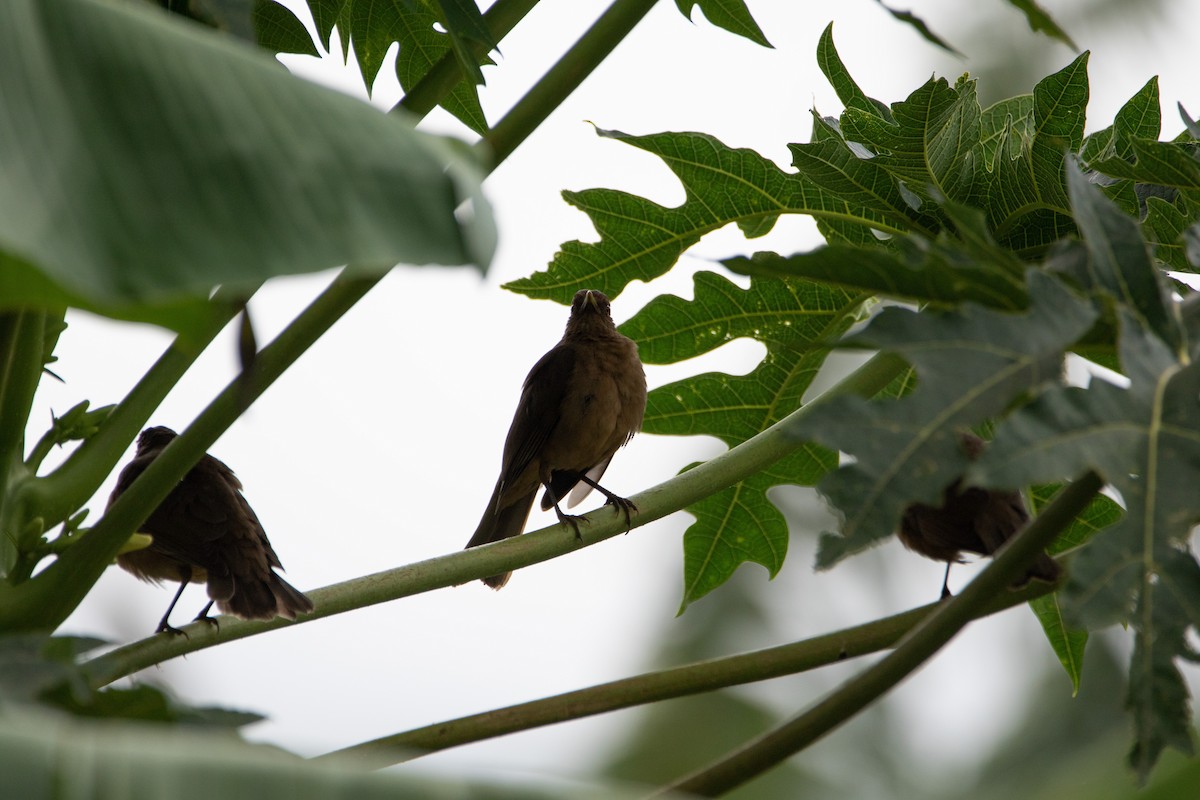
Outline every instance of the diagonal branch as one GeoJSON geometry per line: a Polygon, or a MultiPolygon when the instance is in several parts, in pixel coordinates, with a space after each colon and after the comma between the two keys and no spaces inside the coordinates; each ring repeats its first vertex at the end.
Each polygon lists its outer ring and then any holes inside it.
{"type": "MultiPolygon", "coordinates": [[[[433,558],[308,592],[316,609],[293,622],[280,617],[270,621],[242,620],[222,615],[219,628],[197,622],[185,627],[188,637],[153,636],[124,646],[96,658],[87,664],[93,686],[102,686],[151,665],[225,642],[453,585],[539,563],[625,533],[624,519],[601,509],[586,516],[593,522],[584,530],[582,543],[558,524],[540,530],[489,545],[433,558]]],[[[831,398],[850,393],[871,397],[907,367],[903,361],[891,354],[879,354],[813,401],[756,436],[701,465],[632,497],[639,509],[633,527],[639,527],[677,511],[714,492],[733,485],[807,444],[786,433],[790,423],[831,398]]],[[[154,463],[165,460],[169,450],[154,463]]],[[[151,475],[152,465],[143,475],[151,475]]]]}
{"type": "Polygon", "coordinates": [[[1008,542],[988,567],[957,596],[942,605],[911,632],[892,653],[847,682],[815,706],[710,765],[663,788],[662,793],[679,792],[714,798],[766,772],[856,715],[922,665],[1011,584],[1043,549],[1085,508],[1103,486],[1102,478],[1090,471],[1066,488],[1029,527],[1008,542]]]}
{"type": "MultiPolygon", "coordinates": [[[[934,603],[875,621],[798,642],[647,673],[512,706],[442,722],[355,745],[319,757],[315,760],[353,759],[354,765],[371,769],[385,767],[432,752],[508,734],[639,705],[795,674],[890,648],[941,605],[934,603]]],[[[1054,591],[1054,586],[1032,583],[1019,591],[1003,592],[978,613],[981,618],[1054,591]]]]}

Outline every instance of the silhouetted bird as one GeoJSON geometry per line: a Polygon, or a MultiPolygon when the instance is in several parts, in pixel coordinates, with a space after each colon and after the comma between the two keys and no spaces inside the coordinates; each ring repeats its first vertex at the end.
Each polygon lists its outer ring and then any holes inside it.
{"type": "MultiPolygon", "coordinates": [[[[933,559],[947,562],[941,597],[949,597],[948,577],[951,564],[962,562],[961,553],[965,551],[990,556],[1029,522],[1029,515],[1020,492],[997,491],[976,487],[962,489],[961,480],[956,480],[944,490],[942,506],[936,507],[914,503],[905,510],[898,535],[902,543],[909,549],[933,559]]],[[[1014,586],[1022,586],[1034,578],[1054,583],[1060,575],[1059,564],[1042,552],[1014,586]]],[[[974,461],[982,454],[984,441],[970,433],[961,433],[960,441],[969,459],[974,461]]]]}
{"type": "MultiPolygon", "coordinates": [[[[581,290],[574,297],[568,322],[561,341],[538,361],[525,379],[522,394],[504,446],[501,471],[484,515],[467,548],[522,534],[538,488],[544,486],[541,509],[554,508],[561,523],[572,526],[579,537],[578,518],[564,513],[558,505],[570,491],[568,507],[573,507],[594,488],[606,496],[606,502],[625,514],[627,528],[631,525],[630,512],[637,508],[630,500],[614,495],[598,483],[615,452],[640,429],[646,404],[646,381],[635,343],[617,331],[611,318],[609,299],[599,291],[581,290]]],[[[512,574],[507,573],[482,579],[493,588],[500,589],[512,574]]]]}
{"type": "MultiPolygon", "coordinates": [[[[225,464],[206,453],[137,530],[153,537],[149,547],[119,555],[117,564],[139,578],[152,582],[177,581],[181,584],[155,632],[183,633],[168,624],[169,616],[188,582],[206,582],[210,601],[194,619],[215,622],[207,615],[214,602],[221,611],[246,619],[296,618],[296,614],[312,611],[312,602],[273,571],[281,565],[256,515],[241,492],[241,483],[225,464]]],[[[135,457],[122,471],[107,504],[111,505],[178,434],[165,427],[150,427],[139,435],[135,457]]]]}

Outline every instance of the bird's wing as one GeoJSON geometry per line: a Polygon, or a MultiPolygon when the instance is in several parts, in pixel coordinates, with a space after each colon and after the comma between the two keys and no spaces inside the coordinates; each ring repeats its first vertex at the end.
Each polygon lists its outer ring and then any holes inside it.
{"type": "Polygon", "coordinates": [[[576,359],[575,349],[560,344],[549,351],[533,367],[525,381],[521,397],[505,443],[503,460],[502,481],[509,485],[523,474],[532,462],[539,457],[560,419],[562,407],[576,359]]]}

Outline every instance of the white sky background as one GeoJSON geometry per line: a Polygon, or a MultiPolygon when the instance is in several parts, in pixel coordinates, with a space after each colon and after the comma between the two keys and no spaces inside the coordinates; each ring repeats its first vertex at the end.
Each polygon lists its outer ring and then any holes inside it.
{"type": "MultiPolygon", "coordinates": [[[[815,65],[817,36],[831,18],[840,55],[867,94],[888,102],[899,101],[935,72],[953,81],[971,65],[943,54],[870,2],[749,1],[750,9],[776,49],[766,50],[699,20],[692,25],[664,0],[612,55],[486,183],[500,228],[500,250],[485,280],[469,269],[399,267],[272,387],[211,450],[236,471],[296,587],[310,589],[457,550],[473,532],[496,477],[503,440],[527,370],[559,338],[568,310],[501,291],[498,285],[543,268],[563,241],[596,238],[586,217],[560,199],[562,189],[617,188],[672,206],[683,201],[683,191],[662,163],[635,148],[597,137],[587,122],[632,133],[703,130],[732,146],[751,148],[789,169],[788,143],[809,139],[811,106],[833,116],[842,108],[815,65]]],[[[692,517],[681,513],[595,547],[518,572],[502,593],[472,583],[201,651],[147,672],[191,702],[251,709],[271,718],[247,733],[309,755],[411,728],[644,671],[657,637],[672,624],[681,594],[681,536],[692,517]]],[[[944,770],[966,769],[1011,722],[1023,664],[1053,659],[1032,616],[1019,610],[971,627],[933,662],[894,693],[893,712],[910,736],[911,756],[944,770]]],[[[935,598],[942,567],[888,544],[821,575],[811,571],[814,528],[794,532],[791,556],[771,590],[795,612],[786,629],[745,632],[746,648],[774,645],[889,614],[935,598]],[[857,563],[882,558],[893,564],[894,584],[873,590],[853,581],[857,563]]],[[[1082,23],[1068,29],[1082,48],[1092,48],[1090,130],[1107,125],[1120,105],[1154,74],[1161,75],[1165,136],[1180,130],[1175,101],[1200,114],[1188,39],[1200,17],[1200,1],[1176,2],[1173,18],[1122,43],[1098,38],[1082,23]]],[[[28,438],[36,441],[50,417],[86,397],[96,406],[120,399],[170,342],[162,331],[73,313],[54,368],[67,383],[44,382],[28,438]]],[[[631,718],[616,714],[464,747],[421,760],[412,769],[454,774],[583,776],[631,718]]],[[[544,1],[503,43],[481,98],[494,123],[608,5],[594,0],[544,1]]],[[[653,285],[632,284],[613,304],[618,323],[663,291],[691,298],[691,275],[717,258],[767,249],[793,253],[819,244],[808,219],[783,219],[771,236],[747,243],[734,228],[709,236],[653,285]]],[[[63,630],[126,642],[149,634],[172,595],[114,568],[108,571],[63,630]]],[[[715,440],[640,436],[615,458],[604,485],[625,496],[668,479],[686,464],[721,452],[715,440]]],[[[233,332],[227,330],[150,421],[183,429],[235,373],[233,332]]],[[[328,275],[271,281],[251,303],[260,343],[268,341],[328,283],[328,275]]],[[[646,368],[651,387],[711,369],[745,374],[762,348],[743,340],[687,364],[646,368]]],[[[1029,33],[1018,13],[1000,13],[996,29],[1015,49],[1050,49],[1060,67],[1074,56],[1065,47],[1029,33]]],[[[290,59],[294,70],[361,96],[360,80],[333,60],[290,59]]],[[[910,2],[939,33],[955,42],[958,3],[910,2]]],[[[767,686],[754,691],[793,712],[814,700],[767,686]]],[[[187,590],[173,619],[185,623],[205,601],[202,587],[187,590]]],[[[374,99],[387,108],[399,97],[388,61],[374,99]]],[[[450,117],[436,112],[424,127],[473,139],[450,117]]],[[[91,505],[94,522],[115,479],[113,475],[91,505]]],[[[767,573],[752,564],[737,579],[763,581],[767,573]]],[[[552,523],[553,515],[536,512],[528,529],[552,523]]],[[[961,586],[973,570],[957,569],[953,584],[961,586]]],[[[1060,15],[1074,3],[1045,2],[1060,15]]],[[[722,602],[718,589],[702,603],[722,602]]]]}

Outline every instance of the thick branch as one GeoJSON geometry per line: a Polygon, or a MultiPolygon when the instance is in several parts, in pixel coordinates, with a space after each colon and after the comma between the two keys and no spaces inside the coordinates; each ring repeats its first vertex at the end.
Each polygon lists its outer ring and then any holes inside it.
{"type": "MultiPolygon", "coordinates": [[[[362,768],[380,768],[436,751],[520,731],[631,707],[799,673],[889,648],[939,606],[935,603],[851,628],[789,644],[648,673],[529,702],[451,720],[376,739],[321,756],[317,760],[346,758],[362,768]]],[[[1033,583],[1018,592],[1004,592],[978,614],[983,617],[1054,591],[1053,585],[1033,583]]]]}
{"type": "MultiPolygon", "coordinates": [[[[462,69],[453,50],[449,51],[408,91],[393,110],[401,109],[422,116],[426,115],[454,89],[462,79],[462,69]]],[[[501,41],[537,4],[538,0],[498,0],[482,15],[494,41],[501,41]]],[[[486,55],[485,46],[472,40],[467,45],[476,58],[486,55]]]]}
{"type": "Polygon", "coordinates": [[[610,7],[502,119],[497,122],[478,145],[486,151],[492,168],[504,161],[592,72],[632,30],[654,5],[657,0],[615,0],[610,7]]]}
{"type": "Polygon", "coordinates": [[[943,646],[1009,586],[1099,492],[1104,482],[1094,472],[1088,472],[1065,489],[1030,525],[1003,548],[988,567],[957,596],[942,605],[911,632],[891,654],[853,678],[815,706],[776,729],[743,746],[712,765],[663,788],[664,792],[679,792],[715,798],[765,772],[841,725],[908,676],[943,646]]]}
{"type": "MultiPolygon", "coordinates": [[[[587,515],[593,523],[583,528],[583,542],[558,524],[519,537],[415,563],[308,592],[316,610],[296,620],[249,621],[221,616],[219,629],[199,622],[185,627],[188,637],[153,636],[117,649],[90,662],[91,683],[101,686],[151,665],[224,642],[474,580],[539,563],[626,532],[623,518],[604,507],[587,515]]],[[[879,354],[818,398],[751,439],[701,465],[631,498],[639,506],[633,524],[637,528],[674,512],[758,472],[807,443],[789,436],[786,429],[809,408],[835,396],[851,393],[872,397],[906,367],[903,361],[889,354],[879,354]]]]}

